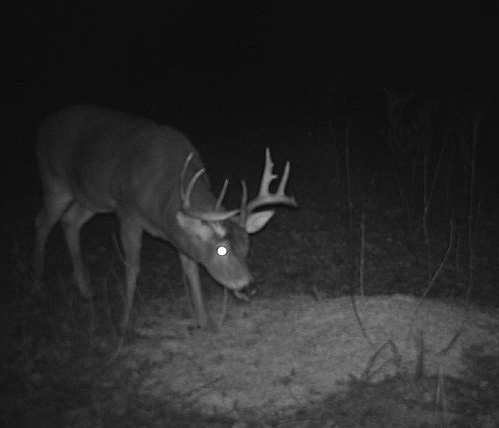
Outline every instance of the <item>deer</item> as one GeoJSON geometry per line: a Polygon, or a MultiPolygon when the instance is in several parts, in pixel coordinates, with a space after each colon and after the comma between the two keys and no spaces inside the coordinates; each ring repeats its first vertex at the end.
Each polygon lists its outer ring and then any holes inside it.
{"type": "Polygon", "coordinates": [[[198,265],[202,265],[215,281],[236,294],[244,292],[253,280],[248,266],[249,236],[261,230],[274,215],[276,205],[297,207],[296,200],[285,193],[290,171],[290,162],[286,162],[282,176],[275,192],[270,191],[270,185],[278,176],[274,174],[272,158],[268,146],[265,152],[265,163],[258,195],[248,203],[246,184],[243,180],[240,208],[227,210],[222,206],[229,181],[225,181],[217,198],[210,189],[210,182],[200,155],[186,136],[173,127],[126,113],[90,105],[74,105],[61,109],[44,120],[38,127],[36,150],[43,194],[43,205],[35,221],[34,278],[39,287],[43,280],[46,244],[51,231],[57,222],[61,222],[72,265],[72,277],[84,299],[93,299],[89,275],[82,260],[79,231],[88,220],[100,213],[113,213],[119,221],[119,238],[125,268],[124,279],[125,296],[120,325],[122,333],[128,328],[141,261],[142,236],[144,232],[167,242],[177,250],[198,326],[204,329],[216,329],[204,304],[198,265]]]}

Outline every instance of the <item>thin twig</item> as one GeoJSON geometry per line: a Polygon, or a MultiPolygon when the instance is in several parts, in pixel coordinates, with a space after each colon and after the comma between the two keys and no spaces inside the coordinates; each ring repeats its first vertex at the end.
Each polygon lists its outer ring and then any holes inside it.
{"type": "Polygon", "coordinates": [[[473,286],[474,276],[473,278],[474,248],[474,230],[473,226],[474,220],[475,189],[476,183],[476,156],[478,137],[479,128],[481,116],[481,113],[477,113],[473,120],[473,128],[472,147],[470,163],[470,184],[469,201],[468,224],[468,242],[469,248],[468,269],[469,273],[468,278],[468,288],[466,297],[466,301],[468,302],[473,286]]]}
{"type": "Polygon", "coordinates": [[[340,166],[339,168],[340,157],[339,155],[340,151],[338,146],[338,142],[337,138],[336,133],[333,126],[332,118],[330,117],[328,121],[328,129],[331,137],[332,143],[329,145],[334,147],[333,148],[334,153],[333,154],[336,173],[336,182],[339,182],[340,178],[340,166]]]}
{"type": "Polygon", "coordinates": [[[447,345],[441,350],[436,353],[439,355],[445,355],[451,349],[454,344],[464,331],[466,323],[467,323],[468,319],[468,317],[466,317],[462,322],[460,326],[447,345]]]}
{"type": "Polygon", "coordinates": [[[450,255],[452,249],[454,245],[454,238],[455,234],[454,229],[454,222],[451,217],[450,224],[449,241],[447,249],[445,254],[440,263],[438,267],[432,276],[430,272],[430,278],[427,286],[425,290],[419,300],[418,304],[415,309],[412,316],[411,323],[414,321],[414,318],[419,309],[430,290],[433,286],[435,284],[436,280],[440,275],[450,255]]]}
{"type": "Polygon", "coordinates": [[[360,379],[365,381],[374,376],[377,372],[381,371],[384,366],[390,362],[393,361],[398,368],[400,365],[401,357],[396,346],[394,342],[390,339],[383,343],[370,358],[367,364],[360,377],[360,379]],[[393,357],[383,362],[381,366],[375,371],[371,372],[372,368],[382,351],[388,347],[392,350],[393,357]]]}
{"type": "Polygon", "coordinates": [[[350,156],[350,132],[352,121],[353,120],[349,119],[345,131],[345,165],[346,169],[347,191],[348,202],[349,218],[350,230],[354,229],[353,228],[353,211],[352,192],[351,179],[350,156]]]}
{"type": "Polygon", "coordinates": [[[360,328],[362,334],[371,346],[374,344],[368,335],[366,330],[360,317],[356,303],[355,296],[356,295],[352,294],[351,297],[352,306],[354,311],[354,313],[360,328]]]}
{"type": "Polygon", "coordinates": [[[360,295],[363,296],[365,295],[364,281],[365,273],[365,212],[362,212],[361,223],[361,241],[360,258],[359,279],[360,295]]]}
{"type": "Polygon", "coordinates": [[[423,224],[423,229],[425,242],[427,263],[427,281],[429,286],[432,280],[431,267],[431,258],[430,235],[428,224],[429,210],[439,174],[445,149],[447,143],[447,139],[445,139],[442,146],[433,175],[430,179],[429,172],[429,166],[428,153],[424,153],[424,201],[423,224]]]}

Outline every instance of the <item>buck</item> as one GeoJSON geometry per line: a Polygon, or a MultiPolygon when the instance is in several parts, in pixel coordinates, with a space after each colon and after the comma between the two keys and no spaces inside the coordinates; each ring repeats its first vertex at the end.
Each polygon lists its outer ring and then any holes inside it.
{"type": "Polygon", "coordinates": [[[248,203],[246,184],[242,182],[241,206],[237,209],[225,210],[222,205],[228,183],[226,179],[218,198],[213,195],[200,156],[187,137],[172,127],[159,125],[152,121],[123,113],[96,107],[79,105],[65,108],[46,119],[38,129],[37,154],[44,195],[44,205],[36,220],[36,244],[34,261],[35,279],[40,284],[43,276],[46,241],[54,225],[61,220],[73,267],[73,276],[82,296],[87,299],[92,297],[88,275],[82,260],[80,244],[80,228],[97,213],[115,213],[119,221],[121,245],[124,257],[126,299],[120,326],[124,331],[128,326],[139,272],[142,235],[145,231],[170,243],[178,251],[183,272],[188,282],[192,301],[199,325],[203,328],[210,327],[212,323],[203,301],[198,265],[202,265],[217,282],[237,293],[249,285],[252,279],[246,260],[249,247],[248,235],[260,231],[274,215],[274,209],[256,210],[263,206],[278,205],[296,206],[295,199],[284,194],[291,166],[288,161],[277,189],[273,194],[270,189],[271,182],[278,177],[273,172],[273,164],[268,147],[258,196],[248,203]]]}

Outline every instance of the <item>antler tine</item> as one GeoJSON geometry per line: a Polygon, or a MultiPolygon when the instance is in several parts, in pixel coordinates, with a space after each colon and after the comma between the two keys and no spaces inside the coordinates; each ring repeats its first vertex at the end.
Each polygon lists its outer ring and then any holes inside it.
{"type": "Polygon", "coordinates": [[[241,181],[242,191],[242,195],[241,199],[240,212],[239,221],[240,225],[244,227],[246,221],[247,213],[247,188],[246,184],[244,180],[241,181]]]}
{"type": "Polygon", "coordinates": [[[269,194],[269,189],[270,183],[278,176],[273,173],[274,164],[271,157],[269,148],[267,146],[266,151],[266,158],[264,170],[262,177],[260,188],[260,194],[269,194]]]}
{"type": "Polygon", "coordinates": [[[246,213],[252,212],[255,208],[265,205],[274,204],[281,204],[293,206],[297,206],[295,199],[286,195],[285,194],[285,189],[289,177],[290,169],[290,165],[289,161],[286,163],[283,174],[277,189],[276,193],[272,194],[270,191],[270,185],[273,180],[278,177],[278,176],[273,173],[273,167],[274,165],[272,161],[269,148],[267,146],[266,151],[266,161],[260,187],[260,191],[257,197],[248,203],[245,209],[246,213]]]}
{"type": "Polygon", "coordinates": [[[212,222],[217,221],[222,221],[239,214],[239,209],[228,211],[220,210],[220,206],[226,191],[228,184],[228,180],[225,181],[214,211],[192,211],[190,198],[194,186],[200,177],[205,171],[204,167],[198,170],[193,176],[189,182],[186,189],[184,191],[184,182],[188,167],[192,160],[194,154],[192,151],[187,157],[180,175],[180,194],[182,209],[186,214],[199,219],[212,222]]]}
{"type": "Polygon", "coordinates": [[[186,208],[190,208],[190,198],[192,191],[193,188],[196,182],[199,178],[205,171],[204,167],[199,170],[196,173],[191,179],[187,187],[185,194],[185,200],[183,201],[185,209],[186,208]]]}
{"type": "Polygon", "coordinates": [[[291,162],[287,161],[284,169],[283,176],[280,182],[278,189],[277,194],[285,196],[285,187],[286,187],[289,176],[290,170],[290,163],[291,162]]]}
{"type": "Polygon", "coordinates": [[[190,152],[185,161],[180,175],[180,180],[179,184],[180,196],[182,204],[183,206],[185,203],[186,196],[184,186],[186,172],[189,165],[192,160],[194,153],[190,152]]]}
{"type": "Polygon", "coordinates": [[[223,200],[225,196],[229,181],[228,179],[225,179],[224,183],[218,198],[216,204],[216,210],[220,210],[222,205],[223,200]]]}

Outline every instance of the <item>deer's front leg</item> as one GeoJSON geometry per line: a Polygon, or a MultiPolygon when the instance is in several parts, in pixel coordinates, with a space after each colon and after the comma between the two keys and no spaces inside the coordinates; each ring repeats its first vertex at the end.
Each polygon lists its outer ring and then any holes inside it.
{"type": "Polygon", "coordinates": [[[216,330],[216,326],[210,317],[205,307],[203,300],[201,286],[201,282],[199,276],[199,271],[197,263],[188,257],[180,253],[180,258],[184,274],[189,284],[190,292],[190,297],[194,307],[199,325],[201,328],[211,330],[216,330]]]}
{"type": "Polygon", "coordinates": [[[121,219],[120,229],[121,241],[124,255],[125,269],[126,298],[122,321],[120,325],[122,332],[125,332],[128,326],[134,298],[137,277],[140,270],[141,241],[142,237],[142,227],[133,219],[121,219]]]}

